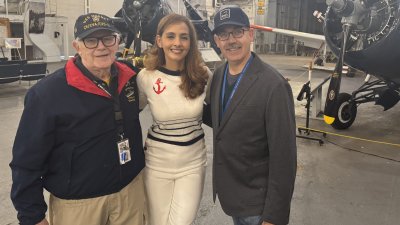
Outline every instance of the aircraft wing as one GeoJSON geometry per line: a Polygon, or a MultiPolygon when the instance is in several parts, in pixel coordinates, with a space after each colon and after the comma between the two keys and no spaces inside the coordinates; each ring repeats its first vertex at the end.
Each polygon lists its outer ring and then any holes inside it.
{"type": "Polygon", "coordinates": [[[325,39],[324,35],[313,34],[309,33],[295,31],[283,29],[257,25],[251,25],[252,28],[255,29],[264,31],[269,32],[291,36],[292,36],[297,40],[303,42],[305,46],[318,49],[321,47],[322,43],[325,43],[325,39]]]}

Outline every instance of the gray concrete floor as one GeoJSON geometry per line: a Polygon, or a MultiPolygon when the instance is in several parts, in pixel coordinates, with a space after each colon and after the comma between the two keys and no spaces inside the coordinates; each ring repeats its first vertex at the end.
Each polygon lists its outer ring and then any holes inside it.
{"type": "MultiPolygon", "coordinates": [[[[385,112],[378,106],[368,103],[359,107],[356,121],[350,129],[343,131],[337,131],[317,119],[311,120],[310,127],[330,132],[324,139],[325,143],[322,147],[316,142],[298,138],[298,170],[295,190],[293,198],[290,221],[290,225],[343,225],[380,224],[385,225],[400,224],[400,132],[400,104],[385,112]],[[360,140],[356,138],[368,139],[370,141],[360,140]]],[[[23,109],[23,101],[25,93],[30,87],[26,81],[22,83],[0,84],[0,224],[17,224],[16,213],[9,198],[11,183],[11,173],[8,165],[11,159],[11,150],[19,120],[23,109]]],[[[209,161],[203,197],[195,225],[224,225],[232,224],[231,219],[224,214],[218,202],[213,204],[211,190],[212,132],[209,128],[205,127],[209,161]]],[[[266,55],[261,57],[277,68],[283,75],[289,79],[296,97],[302,85],[308,78],[308,73],[302,66],[309,62],[310,58],[286,56],[266,55]]],[[[355,78],[343,78],[342,91],[351,91],[361,85],[364,76],[358,74],[355,78]]],[[[296,107],[296,118],[299,126],[305,126],[305,115],[304,102],[295,101],[296,107]]],[[[140,114],[144,133],[150,125],[151,116],[147,108],[140,114]]],[[[315,85],[328,75],[327,73],[314,71],[312,83],[315,85]]],[[[49,71],[54,71],[60,64],[49,65],[49,71]]],[[[311,134],[316,137],[321,135],[311,134]]]]}

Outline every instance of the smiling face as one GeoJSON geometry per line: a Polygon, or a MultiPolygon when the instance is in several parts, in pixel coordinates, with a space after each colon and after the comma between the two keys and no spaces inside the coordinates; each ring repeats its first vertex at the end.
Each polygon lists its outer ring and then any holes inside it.
{"type": "Polygon", "coordinates": [[[161,35],[157,35],[157,43],[158,47],[163,49],[165,57],[165,68],[172,70],[182,70],[184,67],[185,58],[188,53],[190,49],[190,41],[189,27],[183,22],[179,22],[177,23],[171,24],[166,27],[164,31],[161,35]]]}
{"type": "Polygon", "coordinates": [[[240,27],[241,26],[227,26],[222,28],[214,35],[214,39],[217,45],[220,49],[223,55],[227,60],[229,64],[241,65],[246,63],[247,59],[249,58],[251,53],[250,46],[253,39],[254,34],[252,29],[240,27]],[[227,40],[223,40],[217,35],[221,33],[227,34],[229,35],[227,40]],[[239,34],[241,29],[243,30],[243,36],[239,37],[233,37],[236,36],[241,36],[235,34],[239,34]]]}
{"type": "MultiPolygon", "coordinates": [[[[104,46],[103,42],[99,40],[98,42],[98,46],[92,49],[87,48],[82,40],[76,41],[73,42],[73,45],[79,55],[81,56],[83,65],[91,72],[95,75],[102,71],[109,71],[112,65],[115,60],[115,53],[117,52],[119,41],[117,37],[115,44],[108,47],[104,46]]],[[[100,30],[92,33],[87,38],[100,38],[109,36],[113,34],[111,31],[104,30],[100,30]]]]}

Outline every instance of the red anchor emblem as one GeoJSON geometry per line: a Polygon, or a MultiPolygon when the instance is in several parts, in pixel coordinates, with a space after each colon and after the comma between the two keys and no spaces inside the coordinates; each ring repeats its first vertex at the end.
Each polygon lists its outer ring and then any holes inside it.
{"type": "Polygon", "coordinates": [[[156,94],[161,94],[166,88],[165,84],[163,88],[161,88],[161,84],[164,82],[161,81],[161,77],[160,79],[159,77],[155,83],[157,86],[157,91],[153,85],[153,89],[156,94]]]}

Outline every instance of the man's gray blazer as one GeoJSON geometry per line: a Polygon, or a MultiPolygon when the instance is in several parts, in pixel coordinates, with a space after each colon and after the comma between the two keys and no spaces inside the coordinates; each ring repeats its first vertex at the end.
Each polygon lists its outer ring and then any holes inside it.
{"type": "Polygon", "coordinates": [[[226,63],[214,72],[209,95],[206,100],[211,107],[211,115],[212,119],[214,156],[213,161],[213,190],[214,202],[217,194],[225,214],[233,216],[249,216],[262,215],[263,220],[279,225],[288,223],[290,208],[290,204],[293,192],[296,173],[296,129],[292,91],[286,79],[270,66],[262,61],[253,53],[254,58],[243,77],[224,115],[220,119],[221,99],[221,89],[226,63]]]}

